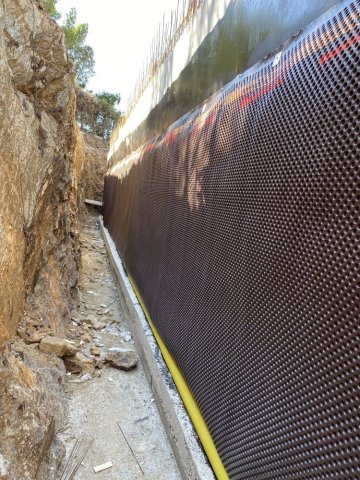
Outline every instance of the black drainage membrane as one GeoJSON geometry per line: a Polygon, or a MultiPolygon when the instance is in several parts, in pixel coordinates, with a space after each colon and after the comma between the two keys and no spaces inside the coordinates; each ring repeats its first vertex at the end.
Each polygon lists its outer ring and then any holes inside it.
{"type": "Polygon", "coordinates": [[[227,472],[233,479],[360,479],[360,297],[359,293],[360,259],[359,80],[360,5],[358,1],[343,2],[313,24],[275,59],[266,60],[239,76],[198,109],[186,115],[129,159],[114,166],[105,181],[104,220],[127,268],[137,286],[155,326],[176,361],[199,406],[227,472]]]}

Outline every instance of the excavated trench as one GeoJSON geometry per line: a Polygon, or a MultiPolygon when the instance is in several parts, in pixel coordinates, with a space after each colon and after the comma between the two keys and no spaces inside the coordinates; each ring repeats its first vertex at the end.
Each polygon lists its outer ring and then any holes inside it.
{"type": "MultiPolygon", "coordinates": [[[[139,183],[132,198],[143,217],[143,226],[134,215],[124,220],[137,241],[135,226],[156,240],[160,231],[171,244],[172,258],[156,287],[151,266],[162,245],[132,241],[125,264],[140,265],[148,288],[148,299],[156,299],[163,309],[154,328],[178,345],[179,369],[188,372],[189,384],[203,402],[201,422],[208,417],[214,439],[219,432],[217,447],[234,478],[294,475],[303,478],[318,473],[320,459],[326,475],[344,478],[346,470],[354,479],[358,470],[356,420],[358,397],[351,384],[356,375],[354,334],[358,315],[355,281],[358,270],[354,250],[358,210],[355,200],[357,146],[352,129],[342,130],[355,111],[355,61],[358,57],[358,2],[346,2],[346,8],[326,24],[331,36],[320,27],[315,50],[311,25],[277,54],[290,63],[285,76],[276,73],[282,65],[267,57],[262,65],[277,81],[271,82],[256,73],[256,66],[201,107],[183,118],[145,148],[141,157],[133,155],[122,171],[113,166],[105,191],[105,223],[119,248],[121,218],[111,206],[120,182],[123,187],[119,208],[127,202],[126,189],[139,183]],[[327,88],[338,74],[337,61],[345,74],[337,86],[345,91],[338,111],[327,88]],[[344,439],[343,449],[325,434],[330,429],[344,439]],[[148,191],[154,171],[160,196],[148,191]],[[294,145],[294,130],[301,148],[302,162],[294,145]],[[273,334],[279,335],[279,354],[274,351],[273,334]],[[171,268],[185,258],[177,277],[171,268]],[[308,83],[306,74],[315,66],[316,76],[308,83]],[[245,162],[229,162],[239,157],[239,140],[245,162]],[[217,315],[222,301],[230,315],[217,315]],[[167,300],[182,289],[178,304],[167,300]],[[303,453],[287,461],[294,447],[303,453]],[[244,225],[234,236],[229,225],[244,225]],[[216,279],[214,290],[208,288],[207,278],[216,279]],[[240,423],[247,438],[244,442],[237,428],[240,423]],[[309,123],[308,112],[321,112],[309,123]],[[332,463],[334,456],[342,455],[344,462],[332,463]],[[275,181],[266,172],[280,172],[275,181]],[[308,433],[299,435],[299,421],[308,433]],[[296,385],[297,365],[303,369],[296,385]],[[315,155],[316,138],[322,150],[315,155]],[[287,399],[278,413],[279,400],[287,399]],[[335,191],[329,202],[329,185],[335,191]],[[241,292],[241,298],[228,293],[241,292]]],[[[82,135],[75,121],[76,98],[73,77],[61,30],[37,0],[2,0],[0,6],[0,278],[0,480],[181,479],[180,473],[155,405],[156,386],[148,383],[119,298],[118,287],[108,260],[96,213],[83,207],[85,198],[102,199],[106,149],[99,139],[82,135]]],[[[145,135],[159,133],[181,114],[195,106],[204,93],[202,81],[195,89],[193,79],[200,78],[192,60],[156,108],[125,140],[124,131],[112,145],[111,165],[148,139],[145,135]]],[[[219,74],[226,73],[222,84],[248,65],[249,57],[238,58],[238,47],[244,40],[233,15],[244,2],[234,2],[195,57],[212,59],[208,94],[214,94],[219,74]],[[222,46],[234,39],[233,54],[226,68],[222,46]],[[218,44],[216,59],[207,52],[218,44]]],[[[174,452],[184,473],[177,449],[181,442],[172,431],[174,452]]],[[[336,2],[325,0],[317,4],[321,11],[336,2]]],[[[268,43],[258,46],[257,54],[269,47],[268,43]]]]}
{"type": "Polygon", "coordinates": [[[75,120],[76,99],[72,68],[66,52],[63,33],[55,21],[51,19],[38,0],[4,0],[0,5],[0,273],[2,281],[0,292],[0,480],[59,480],[103,478],[110,479],[179,479],[178,470],[163,428],[123,313],[118,302],[117,288],[111,273],[95,215],[83,212],[84,197],[101,198],[107,150],[100,139],[81,134],[75,120]],[[111,467],[95,475],[94,467],[109,462],[111,467]]]}
{"type": "Polygon", "coordinates": [[[66,447],[66,459],[62,479],[71,478],[71,472],[76,472],[75,478],[79,480],[89,480],[93,478],[124,479],[134,480],[139,478],[173,480],[180,479],[180,475],[157,410],[152,393],[139,359],[136,368],[126,371],[112,366],[105,360],[118,349],[125,351],[136,351],[126,318],[119,302],[117,287],[106,253],[105,246],[100,234],[98,216],[91,212],[84,217],[81,235],[82,267],[79,285],[80,303],[72,310],[72,324],[70,333],[76,343],[81,344],[81,352],[96,365],[94,370],[82,371],[78,373],[67,372],[67,379],[65,389],[68,406],[68,416],[60,436],[66,447]],[[112,467],[100,474],[94,473],[94,467],[112,462],[112,467]],[[74,447],[78,450],[76,455],[72,455],[74,447]]]}

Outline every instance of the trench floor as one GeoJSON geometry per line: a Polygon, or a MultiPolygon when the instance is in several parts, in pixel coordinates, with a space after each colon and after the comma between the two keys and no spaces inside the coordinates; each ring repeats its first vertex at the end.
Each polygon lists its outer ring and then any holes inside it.
{"type": "MultiPolygon", "coordinates": [[[[137,368],[127,372],[112,367],[106,364],[92,375],[82,373],[68,375],[66,386],[66,393],[68,400],[68,423],[61,435],[66,447],[66,471],[61,480],[90,480],[94,479],[123,480],[151,479],[162,480],[180,480],[181,478],[172,450],[161,422],[153,396],[140,361],[137,368]],[[98,473],[94,473],[94,467],[111,462],[113,466],[98,473]],[[76,472],[72,478],[70,472],[76,472]]],[[[82,269],[80,283],[80,305],[72,313],[74,328],[78,324],[86,328],[82,343],[83,353],[90,355],[90,349],[97,346],[101,353],[100,360],[111,347],[121,347],[137,351],[128,324],[119,302],[117,285],[108,260],[104,243],[101,237],[97,216],[91,214],[83,227],[81,240],[82,246],[82,269]],[[82,322],[89,317],[97,319],[107,325],[98,331],[82,322]]]]}

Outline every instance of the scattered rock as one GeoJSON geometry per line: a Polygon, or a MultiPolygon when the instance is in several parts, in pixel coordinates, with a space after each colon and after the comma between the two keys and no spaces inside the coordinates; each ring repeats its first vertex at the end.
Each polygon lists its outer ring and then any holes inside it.
{"type": "Polygon", "coordinates": [[[93,359],[86,356],[80,352],[79,352],[74,355],[65,358],[64,361],[67,370],[73,373],[77,373],[83,371],[93,374],[95,369],[95,365],[93,359]]]}
{"type": "Polygon", "coordinates": [[[106,358],[101,357],[97,357],[95,360],[95,367],[98,369],[102,369],[104,367],[106,360],[106,358]]]}
{"type": "Polygon", "coordinates": [[[89,333],[88,332],[84,332],[81,337],[81,338],[84,342],[89,343],[91,342],[91,338],[89,333]]]}
{"type": "Polygon", "coordinates": [[[98,322],[92,326],[96,330],[100,330],[106,327],[106,323],[104,322],[98,321],[100,322],[98,322]]]}
{"type": "Polygon", "coordinates": [[[85,373],[81,375],[80,380],[83,381],[87,381],[91,379],[92,378],[90,374],[87,372],[85,372],[85,373]]]}
{"type": "Polygon", "coordinates": [[[123,370],[128,371],[136,368],[138,362],[138,358],[135,352],[131,350],[120,349],[118,348],[110,349],[107,358],[108,363],[112,366],[123,370]]]}
{"type": "Polygon", "coordinates": [[[76,354],[79,350],[79,346],[77,346],[74,342],[61,338],[47,336],[41,339],[39,347],[41,351],[46,353],[53,354],[59,357],[76,354]]]}
{"type": "Polygon", "coordinates": [[[88,317],[82,320],[82,323],[91,326],[92,328],[94,324],[98,322],[98,319],[95,317],[89,315],[88,317]]]}
{"type": "Polygon", "coordinates": [[[100,330],[106,327],[106,323],[103,322],[98,320],[97,318],[92,316],[88,316],[87,318],[83,320],[83,324],[91,327],[96,330],[100,330]]]}
{"type": "Polygon", "coordinates": [[[126,342],[132,341],[131,340],[132,338],[130,334],[126,334],[122,335],[123,340],[126,342]]]}
{"type": "Polygon", "coordinates": [[[99,348],[95,346],[96,347],[91,347],[90,351],[92,355],[96,356],[100,356],[101,354],[101,352],[99,348]]]}

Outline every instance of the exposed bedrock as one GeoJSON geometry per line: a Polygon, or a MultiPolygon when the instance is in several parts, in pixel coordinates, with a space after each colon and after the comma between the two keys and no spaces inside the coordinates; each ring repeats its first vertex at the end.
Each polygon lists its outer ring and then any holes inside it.
{"type": "Polygon", "coordinates": [[[17,346],[12,342],[17,330],[26,342],[32,335],[49,332],[64,335],[65,326],[70,318],[70,300],[76,290],[80,259],[76,219],[77,203],[77,184],[83,162],[83,147],[74,118],[75,106],[75,92],[62,32],[36,0],[4,0],[0,4],[0,208],[0,395],[0,479],[52,478],[50,473],[44,470],[41,463],[49,454],[55,430],[62,419],[59,389],[63,374],[61,362],[46,363],[42,354],[20,342],[17,346]]]}

